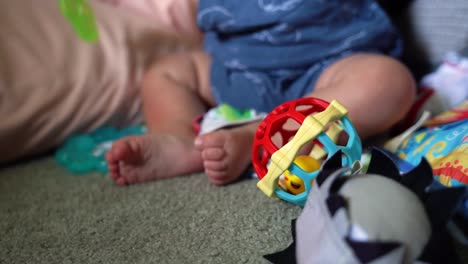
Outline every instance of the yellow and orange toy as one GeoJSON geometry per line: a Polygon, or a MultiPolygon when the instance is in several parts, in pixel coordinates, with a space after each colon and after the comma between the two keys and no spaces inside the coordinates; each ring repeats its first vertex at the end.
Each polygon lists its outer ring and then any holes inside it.
{"type": "MultiPolygon", "coordinates": [[[[279,184],[281,188],[295,195],[305,192],[305,187],[304,182],[301,178],[291,173],[288,169],[284,173],[284,178],[280,179],[279,184]]],[[[294,162],[299,168],[308,173],[313,172],[319,170],[321,166],[320,162],[316,159],[307,155],[301,155],[295,158],[294,162]]]]}

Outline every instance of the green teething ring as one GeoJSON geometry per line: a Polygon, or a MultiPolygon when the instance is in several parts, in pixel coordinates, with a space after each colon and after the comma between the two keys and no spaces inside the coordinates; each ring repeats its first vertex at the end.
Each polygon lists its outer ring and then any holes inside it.
{"type": "Polygon", "coordinates": [[[93,42],[97,41],[98,37],[98,31],[93,11],[91,7],[86,0],[59,0],[59,6],[61,11],[64,16],[71,24],[73,28],[80,38],[84,40],[89,42],[93,42]]]}

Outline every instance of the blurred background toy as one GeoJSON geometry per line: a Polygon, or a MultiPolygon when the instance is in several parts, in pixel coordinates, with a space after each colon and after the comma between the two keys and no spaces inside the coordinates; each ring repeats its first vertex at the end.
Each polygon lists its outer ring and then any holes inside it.
{"type": "Polygon", "coordinates": [[[88,42],[93,42],[97,41],[98,37],[98,31],[97,27],[94,13],[89,3],[85,0],[59,0],[59,6],[61,11],[64,16],[70,23],[74,30],[81,39],[88,42]]]}
{"type": "Polygon", "coordinates": [[[108,172],[107,164],[105,160],[105,154],[112,147],[112,142],[125,136],[134,135],[140,135],[146,133],[147,129],[144,125],[136,125],[120,129],[109,127],[100,128],[90,133],[84,134],[77,134],[69,138],[65,142],[55,153],[55,158],[58,163],[63,166],[69,171],[75,175],[80,175],[94,171],[105,173],[108,172]]]}

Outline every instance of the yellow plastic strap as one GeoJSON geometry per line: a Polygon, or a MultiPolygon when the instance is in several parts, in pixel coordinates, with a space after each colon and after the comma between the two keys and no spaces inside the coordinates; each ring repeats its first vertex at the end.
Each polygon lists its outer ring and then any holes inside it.
{"type": "MultiPolygon", "coordinates": [[[[335,144],[338,140],[339,134],[344,130],[342,126],[341,126],[335,122],[330,125],[326,132],[326,134],[335,144]]],[[[322,160],[327,154],[327,153],[324,148],[318,145],[319,144],[314,144],[314,145],[309,155],[317,160],[322,160]]]]}

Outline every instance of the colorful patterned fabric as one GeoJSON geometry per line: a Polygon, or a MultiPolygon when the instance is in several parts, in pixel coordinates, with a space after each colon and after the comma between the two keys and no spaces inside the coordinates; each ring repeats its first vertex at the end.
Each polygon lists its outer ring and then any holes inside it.
{"type": "Polygon", "coordinates": [[[401,158],[414,165],[417,165],[423,157],[427,159],[433,168],[433,172],[439,182],[446,186],[468,185],[468,101],[466,101],[454,109],[438,116],[426,122],[426,127],[418,131],[406,141],[402,145],[397,151],[397,155],[401,158]]]}

